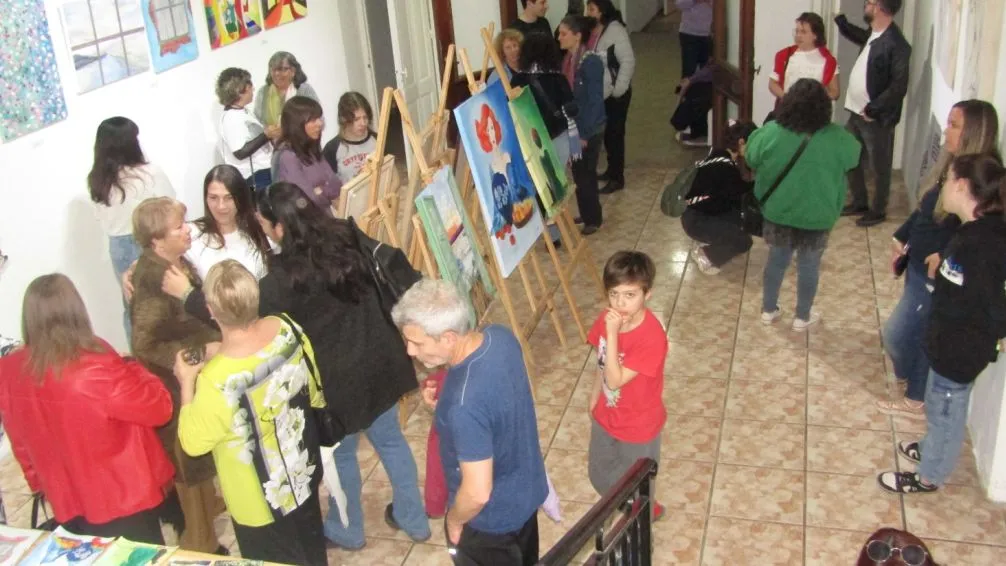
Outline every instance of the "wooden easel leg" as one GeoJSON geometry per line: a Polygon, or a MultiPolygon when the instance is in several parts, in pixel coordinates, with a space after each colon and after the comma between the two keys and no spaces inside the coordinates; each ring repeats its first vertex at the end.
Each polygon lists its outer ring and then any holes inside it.
{"type": "Polygon", "coordinates": [[[529,343],[517,318],[510,293],[505,280],[496,265],[495,259],[487,264],[488,269],[499,294],[500,301],[503,305],[512,329],[518,340],[523,351],[526,366],[530,367],[534,365],[534,361],[533,356],[530,350],[529,343]]]}
{"type": "MultiPolygon", "coordinates": [[[[550,237],[546,233],[545,242],[546,248],[554,266],[562,291],[566,298],[569,307],[577,327],[582,344],[587,341],[587,337],[583,322],[580,314],[579,309],[572,291],[566,271],[563,267],[557,251],[550,237]]],[[[556,225],[559,226],[561,237],[563,231],[561,223],[561,217],[556,217],[556,225]]],[[[576,256],[571,254],[571,261],[576,262],[576,256]]],[[[574,251],[576,248],[566,248],[574,251]]]]}
{"type": "Polygon", "coordinates": [[[606,297],[604,283],[592,252],[584,237],[575,229],[575,224],[567,204],[556,219],[563,239],[563,243],[574,257],[572,261],[577,262],[577,256],[584,256],[579,260],[585,264],[589,274],[596,283],[602,299],[606,297]]]}
{"type": "MultiPolygon", "coordinates": [[[[530,258],[531,265],[538,283],[540,292],[545,299],[548,311],[557,335],[563,348],[568,346],[558,313],[553,299],[555,286],[549,289],[544,280],[540,262],[533,248],[527,254],[530,258]]],[[[549,240],[547,232],[544,239],[549,240]]]]}

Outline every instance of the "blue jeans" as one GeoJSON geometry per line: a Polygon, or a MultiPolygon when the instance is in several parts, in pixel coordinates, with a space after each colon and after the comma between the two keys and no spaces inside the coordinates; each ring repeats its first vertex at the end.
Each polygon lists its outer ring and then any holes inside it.
{"type": "MultiPolygon", "coordinates": [[[[117,283],[121,288],[123,275],[133,263],[140,257],[142,250],[136,243],[131,234],[115,236],[109,236],[109,251],[117,283]]],[[[123,323],[127,341],[131,345],[131,332],[130,309],[123,293],[123,323]]]]}
{"type": "Polygon", "coordinates": [[[924,402],[929,371],[929,363],[923,349],[923,339],[931,307],[932,295],[926,287],[928,281],[926,273],[916,266],[910,265],[905,274],[905,285],[903,295],[887,321],[883,329],[884,348],[892,361],[896,378],[907,380],[906,398],[918,402],[924,402]]]}
{"type": "Polygon", "coordinates": [[[925,405],[927,421],[927,431],[925,436],[920,442],[921,461],[917,471],[924,480],[938,486],[942,486],[956,466],[966,435],[966,426],[972,383],[962,384],[943,377],[934,371],[930,371],[925,398],[925,405]]]}
{"type": "MultiPolygon", "coordinates": [[[[806,321],[810,318],[811,310],[818,286],[821,260],[824,250],[800,249],[797,253],[797,295],[796,318],[806,321]]],[[[768,259],[763,274],[763,312],[773,312],[778,309],[778,299],[781,286],[787,269],[794,253],[794,248],[770,245],[768,259]]]]}
{"type": "MultiPolygon", "coordinates": [[[[393,516],[398,525],[413,539],[427,539],[431,533],[418,485],[418,474],[415,460],[399,425],[397,402],[393,407],[378,417],[370,427],[363,431],[374,448],[391,481],[393,492],[393,516]]],[[[339,515],[338,506],[334,498],[329,497],[329,509],[324,526],[325,537],[344,548],[354,549],[362,547],[365,542],[361,498],[362,482],[357,456],[360,432],[345,437],[334,451],[334,458],[340,481],[347,500],[348,527],[343,527],[339,515]]]]}

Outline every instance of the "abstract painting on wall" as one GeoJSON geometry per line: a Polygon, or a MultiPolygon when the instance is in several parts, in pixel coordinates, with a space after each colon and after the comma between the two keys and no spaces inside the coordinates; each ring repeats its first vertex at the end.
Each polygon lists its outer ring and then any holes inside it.
{"type": "Polygon", "coordinates": [[[559,207],[567,195],[568,185],[564,166],[560,161],[532,92],[526,88],[509,103],[521,149],[542,203],[546,217],[551,218],[559,211],[559,207]]]}
{"type": "Polygon", "coordinates": [[[434,175],[432,181],[416,197],[416,208],[423,225],[428,244],[435,258],[441,277],[454,283],[463,296],[469,297],[471,313],[476,312],[474,301],[476,295],[483,298],[485,307],[495,293],[485,265],[476,243],[475,234],[459,193],[451,167],[445,164],[434,175]]]}
{"type": "Polygon", "coordinates": [[[150,50],[152,64],[155,72],[160,73],[177,66],[195,60],[198,56],[198,47],[194,30],[192,14],[188,0],[141,0],[141,7],[146,27],[146,33],[150,50]]]}
{"type": "Polygon", "coordinates": [[[307,14],[307,0],[261,0],[266,30],[304,18],[307,14]]]}
{"type": "Polygon", "coordinates": [[[492,247],[503,277],[509,276],[543,232],[543,224],[536,200],[536,190],[523,158],[503,85],[497,82],[472,96],[454,110],[462,143],[472,172],[480,204],[492,247]]]}
{"type": "Polygon", "coordinates": [[[67,118],[67,110],[56,63],[43,0],[12,0],[4,3],[4,13],[0,20],[0,141],[8,141],[36,131],[67,118]]]}
{"type": "Polygon", "coordinates": [[[203,0],[209,36],[212,49],[216,49],[236,42],[259,33],[263,30],[262,14],[258,0],[203,0]]]}
{"type": "Polygon", "coordinates": [[[139,0],[71,0],[60,6],[66,39],[72,55],[79,91],[83,93],[150,70],[149,51],[144,30],[144,21],[139,0]]]}

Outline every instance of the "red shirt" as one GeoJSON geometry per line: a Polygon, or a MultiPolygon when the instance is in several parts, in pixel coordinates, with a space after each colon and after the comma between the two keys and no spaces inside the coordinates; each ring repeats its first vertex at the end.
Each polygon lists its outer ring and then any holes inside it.
{"type": "MultiPolygon", "coordinates": [[[[635,443],[649,442],[659,435],[666,420],[666,412],[662,397],[664,379],[663,370],[668,348],[665,330],[657,318],[647,309],[641,324],[633,330],[619,334],[618,345],[620,366],[638,373],[632,380],[619,389],[612,390],[602,383],[602,394],[592,412],[594,419],[613,437],[621,441],[635,443]]],[[[604,312],[602,312],[593,325],[588,335],[588,342],[595,347],[598,353],[598,370],[603,375],[607,346],[604,312]]]]}

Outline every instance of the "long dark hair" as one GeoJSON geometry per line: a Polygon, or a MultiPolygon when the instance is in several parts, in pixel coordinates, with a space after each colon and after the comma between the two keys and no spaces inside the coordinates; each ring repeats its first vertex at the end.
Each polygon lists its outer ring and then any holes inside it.
{"type": "Polygon", "coordinates": [[[204,178],[203,200],[204,206],[204,215],[193,222],[201,233],[210,235],[212,242],[217,250],[224,246],[224,239],[217,222],[206,203],[210,184],[214,182],[219,182],[225,187],[235,203],[236,211],[236,222],[238,230],[251,240],[263,258],[268,258],[271,248],[268,239],[254,215],[255,209],[251,196],[252,192],[246,181],[237,168],[227,164],[214,166],[204,178]]]}
{"type": "Polygon", "coordinates": [[[955,158],[951,164],[951,170],[957,178],[968,182],[970,192],[977,202],[974,215],[978,217],[991,213],[1003,213],[1006,208],[1006,169],[997,153],[976,154],[964,155],[955,158]]]}
{"type": "Polygon", "coordinates": [[[566,16],[561,20],[560,25],[564,25],[574,34],[581,36],[581,45],[586,45],[588,39],[597,22],[594,18],[572,14],[566,16]]]}
{"type": "Polygon", "coordinates": [[[305,124],[322,116],[322,108],[318,102],[308,97],[299,95],[291,98],[284,104],[281,116],[282,142],[290,148],[305,165],[310,165],[322,159],[320,139],[316,140],[310,138],[305,131],[305,124]]]}
{"type": "Polygon", "coordinates": [[[616,21],[625,26],[625,24],[621,12],[616,8],[611,0],[588,0],[586,4],[592,4],[596,6],[600,13],[600,23],[606,27],[611,21],[616,21]]]}
{"type": "Polygon", "coordinates": [[[782,127],[793,132],[803,134],[812,134],[831,123],[832,102],[824,86],[817,80],[805,78],[797,81],[786,93],[781,100],[776,113],[776,122],[782,127]]]}
{"type": "Polygon", "coordinates": [[[125,192],[121,185],[121,176],[123,168],[147,164],[147,162],[140,147],[138,137],[139,132],[138,127],[132,120],[119,116],[102,120],[97,129],[94,147],[94,158],[92,168],[88,175],[88,182],[91,198],[94,202],[110,206],[112,189],[118,189],[121,199],[125,201],[125,192]]]}
{"type": "Polygon", "coordinates": [[[329,217],[293,183],[278,182],[271,185],[258,203],[258,213],[271,223],[283,225],[281,252],[270,257],[270,271],[275,266],[287,273],[289,286],[297,293],[315,293],[326,290],[346,302],[358,302],[369,283],[369,272],[358,243],[354,226],[348,221],[329,217]]]}

